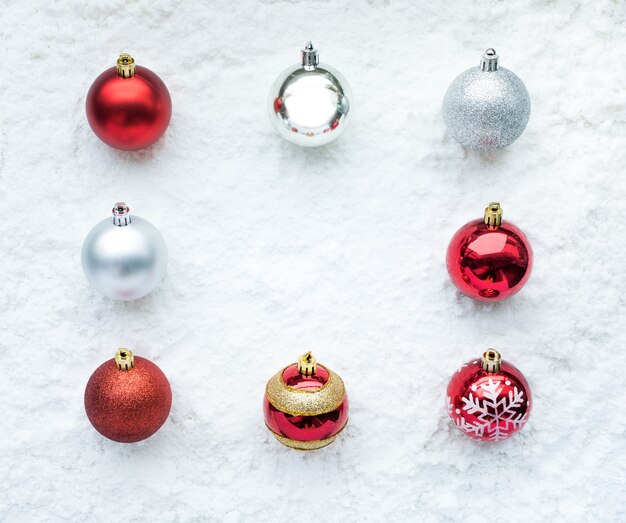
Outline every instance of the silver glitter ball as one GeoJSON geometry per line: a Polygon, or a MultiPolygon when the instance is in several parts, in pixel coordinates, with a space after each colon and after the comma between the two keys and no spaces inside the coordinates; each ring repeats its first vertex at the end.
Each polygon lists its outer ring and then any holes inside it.
{"type": "Polygon", "coordinates": [[[84,273],[90,284],[107,297],[120,300],[132,300],[140,298],[151,292],[165,276],[168,258],[166,244],[158,229],[149,222],[137,216],[131,216],[128,207],[120,201],[113,209],[113,216],[100,222],[87,235],[82,248],[82,265],[84,273]]]}
{"type": "Polygon", "coordinates": [[[280,136],[292,143],[306,147],[315,147],[324,145],[333,141],[343,133],[349,120],[352,103],[352,94],[348,83],[336,69],[326,64],[319,63],[318,50],[309,42],[302,51],[302,64],[295,64],[282,72],[271,87],[268,97],[268,111],[273,126],[280,136]]]}
{"type": "Polygon", "coordinates": [[[446,93],[443,104],[443,117],[449,132],[459,143],[466,147],[483,151],[488,151],[508,146],[520,136],[526,127],[530,113],[530,99],[527,89],[519,77],[509,70],[498,66],[498,56],[494,49],[488,49],[484,54],[478,67],[471,68],[460,74],[451,84],[446,93]]]}

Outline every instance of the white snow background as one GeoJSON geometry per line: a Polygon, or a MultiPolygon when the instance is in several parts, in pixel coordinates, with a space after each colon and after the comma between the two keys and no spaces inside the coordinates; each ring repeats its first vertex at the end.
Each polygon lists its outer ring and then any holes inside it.
{"type": "Polygon", "coordinates": [[[626,517],[626,341],[624,321],[626,291],[626,2],[601,0],[499,2],[331,1],[168,1],[44,2],[3,0],[0,13],[1,79],[1,189],[0,521],[438,521],[624,521],[626,517]],[[533,99],[529,126],[516,144],[488,156],[465,150],[446,135],[440,108],[447,85],[492,45],[500,54],[500,64],[522,77],[533,99]],[[349,427],[332,446],[303,454],[279,445],[264,426],[261,403],[267,378],[308,349],[344,378],[351,402],[349,427]],[[321,60],[337,67],[350,82],[355,100],[352,124],[337,142],[317,150],[299,149],[276,136],[265,113],[268,87],[284,67],[299,60],[299,50],[309,38],[319,47],[321,60]],[[171,255],[167,278],[149,297],[132,303],[110,301],[88,286],[79,263],[84,236],[121,199],[162,230],[171,255]],[[535,269],[523,291],[500,304],[480,304],[460,295],[449,281],[444,262],[447,243],[458,227],[481,214],[489,201],[500,200],[507,218],[525,230],[535,251],[535,269]],[[168,375],[174,393],[170,419],[155,436],[138,444],[119,444],[103,438],[90,425],[83,408],[84,387],[91,373],[123,345],[152,360],[168,375]],[[165,137],[148,150],[131,154],[111,149],[96,138],[85,119],[85,98],[91,82],[125,50],[164,79],[173,99],[173,118],[165,137]],[[481,445],[465,436],[448,421],[444,390],[453,371],[492,345],[527,375],[535,403],[526,427],[511,440],[481,445]]]}

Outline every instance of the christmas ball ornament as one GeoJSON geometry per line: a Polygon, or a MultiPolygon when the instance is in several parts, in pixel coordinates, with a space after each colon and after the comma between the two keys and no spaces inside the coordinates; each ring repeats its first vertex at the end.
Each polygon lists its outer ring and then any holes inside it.
{"type": "Polygon", "coordinates": [[[104,142],[114,148],[125,150],[137,150],[150,146],[163,135],[170,121],[172,110],[171,98],[167,88],[161,79],[149,69],[135,65],[134,59],[128,54],[121,54],[117,61],[117,66],[105,70],[93,83],[87,95],[86,110],[88,121],[95,134],[104,142]]]}
{"type": "Polygon", "coordinates": [[[113,208],[113,216],[98,223],[87,235],[82,248],[82,265],[84,273],[91,285],[107,297],[122,300],[132,300],[140,298],[151,292],[165,276],[168,258],[165,242],[159,231],[149,222],[137,216],[131,216],[129,207],[124,202],[118,202],[113,208]]]}
{"type": "Polygon", "coordinates": [[[317,363],[311,353],[307,352],[294,363],[281,370],[268,381],[264,401],[264,413],[266,425],[279,442],[289,447],[300,450],[312,450],[324,447],[333,442],[346,425],[348,418],[348,402],[344,384],[341,378],[328,368],[317,363]]]}
{"type": "Polygon", "coordinates": [[[118,442],[129,443],[143,440],[154,434],[164,423],[169,415],[172,398],[170,384],[160,368],[150,361],[134,355],[130,350],[121,348],[114,357],[97,368],[88,381],[85,391],[84,400],[86,413],[94,428],[105,437],[118,442]]]}
{"type": "Polygon", "coordinates": [[[449,132],[461,145],[473,149],[488,151],[508,146],[520,136],[526,127],[530,113],[530,97],[524,84],[512,71],[498,66],[498,55],[494,49],[487,49],[483,55],[478,67],[471,68],[460,74],[451,84],[446,93],[443,104],[443,118],[449,132]]]}
{"type": "Polygon", "coordinates": [[[449,414],[456,426],[467,435],[475,439],[487,441],[496,441],[509,438],[523,427],[527,420],[531,410],[531,392],[527,382],[522,373],[514,365],[502,360],[498,352],[489,348],[480,359],[473,360],[465,364],[452,376],[447,389],[447,404],[449,414]]]}
{"type": "Polygon", "coordinates": [[[447,268],[452,281],[461,292],[474,299],[484,301],[498,301],[512,296],[522,288],[530,276],[533,258],[531,247],[524,233],[512,223],[502,221],[502,209],[498,203],[491,203],[485,210],[484,218],[471,221],[459,229],[452,238],[447,251],[447,268]]]}
{"type": "Polygon", "coordinates": [[[318,50],[309,42],[302,51],[301,64],[294,64],[283,71],[272,85],[268,98],[268,108],[271,121],[279,135],[293,144],[308,147],[316,147],[332,142],[342,134],[348,122],[352,101],[352,95],[349,85],[340,73],[331,66],[319,62],[318,50]]]}

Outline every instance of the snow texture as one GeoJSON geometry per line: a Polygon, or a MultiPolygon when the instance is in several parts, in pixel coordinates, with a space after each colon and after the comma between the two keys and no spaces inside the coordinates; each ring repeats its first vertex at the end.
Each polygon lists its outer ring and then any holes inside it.
{"type": "Polygon", "coordinates": [[[444,521],[624,521],[626,517],[625,335],[626,277],[626,3],[620,0],[568,0],[512,2],[326,1],[0,1],[0,48],[2,52],[0,162],[2,282],[0,377],[0,521],[444,521]],[[333,446],[304,454],[280,446],[263,426],[261,400],[267,378],[308,349],[345,379],[351,401],[350,425],[333,446]],[[500,63],[522,77],[532,98],[531,118],[523,136],[507,149],[487,156],[464,150],[446,134],[440,108],[447,85],[492,45],[500,54],[500,63]],[[268,87],[310,37],[320,49],[321,60],[336,66],[350,82],[355,96],[354,120],[339,141],[317,151],[297,148],[276,137],[265,112],[268,87]],[[88,286],[80,268],[80,248],[86,233],[120,198],[161,229],[171,255],[167,279],[152,295],[132,304],[107,300],[88,286]],[[83,410],[83,390],[91,372],[123,345],[156,362],[170,379],[174,396],[170,419],[153,438],[131,446],[107,441],[92,429],[83,410]],[[488,201],[501,201],[506,217],[526,231],[535,252],[534,273],[520,294],[495,306],[460,297],[450,282],[443,262],[448,241],[459,226],[480,215],[488,201]],[[175,113],[165,137],[147,151],[129,154],[108,148],[90,131],[83,108],[90,83],[125,50],[161,76],[170,89],[175,113]],[[458,366],[492,345],[527,375],[535,405],[524,430],[507,441],[482,444],[464,436],[448,418],[444,403],[447,381],[458,366]]]}

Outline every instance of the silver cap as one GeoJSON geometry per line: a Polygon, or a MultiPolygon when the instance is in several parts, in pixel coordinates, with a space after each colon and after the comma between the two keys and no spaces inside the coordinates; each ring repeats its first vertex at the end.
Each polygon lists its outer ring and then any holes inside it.
{"type": "Polygon", "coordinates": [[[130,208],[123,202],[117,202],[112,210],[113,218],[112,216],[113,224],[120,227],[125,226],[131,223],[130,208]]]}
{"type": "Polygon", "coordinates": [[[319,53],[310,40],[305,46],[302,51],[302,65],[305,70],[314,70],[319,63],[319,53]]]}
{"type": "Polygon", "coordinates": [[[483,54],[480,63],[480,70],[490,72],[498,70],[498,60],[499,56],[497,52],[492,48],[488,48],[483,54]]]}

